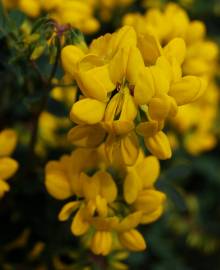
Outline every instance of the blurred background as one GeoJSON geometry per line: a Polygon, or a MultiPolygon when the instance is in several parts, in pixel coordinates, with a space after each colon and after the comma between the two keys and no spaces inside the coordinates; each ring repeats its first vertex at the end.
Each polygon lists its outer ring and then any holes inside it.
{"type": "MultiPolygon", "coordinates": [[[[0,26],[5,29],[0,35],[0,128],[12,127],[17,131],[19,139],[13,158],[19,160],[20,168],[16,175],[10,181],[11,190],[0,201],[0,269],[8,270],[80,269],[118,269],[117,268],[102,268],[102,264],[86,250],[78,250],[79,240],[73,237],[69,229],[69,223],[62,223],[57,220],[57,216],[62,204],[49,196],[44,187],[44,164],[49,160],[59,158],[62,153],[71,152],[65,136],[71,125],[68,119],[69,109],[76,95],[76,88],[72,86],[62,92],[62,87],[54,87],[44,110],[39,117],[38,135],[34,165],[29,156],[31,156],[29,141],[34,125],[35,109],[38,105],[42,93],[38,75],[30,66],[26,64],[21,49],[21,56],[15,51],[9,49],[5,26],[0,17],[0,26]],[[90,268],[85,265],[81,267],[76,265],[79,260],[86,262],[90,268]],[[93,265],[92,261],[99,262],[93,265]]],[[[166,193],[168,198],[165,214],[156,222],[151,225],[144,226],[140,229],[148,243],[147,251],[140,253],[135,253],[122,257],[128,268],[118,268],[119,269],[176,270],[220,270],[220,264],[220,116],[219,109],[220,77],[219,58],[217,61],[212,81],[214,85],[209,86],[209,94],[195,106],[189,109],[179,118],[170,123],[167,129],[169,133],[174,152],[171,160],[161,162],[161,176],[156,186],[166,193]],[[197,133],[205,126],[210,126],[208,133],[197,133]],[[179,126],[180,121],[186,125],[179,126]]],[[[175,1],[155,0],[129,1],[125,4],[114,5],[110,8],[99,8],[95,11],[94,15],[100,23],[100,28],[94,32],[85,33],[85,38],[88,43],[95,37],[108,32],[112,32],[122,25],[122,19],[127,13],[139,12],[143,14],[151,8],[163,9],[169,1],[177,3],[188,13],[191,20],[202,20],[208,29],[206,39],[213,41],[220,46],[220,0],[183,0],[175,1]]],[[[16,7],[9,10],[16,28],[25,29],[24,20],[29,16],[16,7]]],[[[37,60],[42,74],[48,74],[51,66],[45,65],[47,55],[37,60]]],[[[62,78],[62,71],[58,69],[57,77],[62,78]]]]}

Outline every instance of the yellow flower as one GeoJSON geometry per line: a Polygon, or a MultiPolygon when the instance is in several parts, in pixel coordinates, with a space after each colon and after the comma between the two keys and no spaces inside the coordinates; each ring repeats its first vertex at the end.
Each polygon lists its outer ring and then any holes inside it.
{"type": "Polygon", "coordinates": [[[40,1],[36,0],[18,0],[18,7],[21,11],[25,13],[29,16],[32,17],[36,17],[40,15],[41,9],[40,1]]]}
{"type": "Polygon", "coordinates": [[[47,11],[50,15],[50,16],[61,24],[70,24],[76,28],[80,29],[82,32],[87,33],[91,33],[97,31],[99,27],[99,22],[93,16],[93,14],[95,7],[89,0],[80,1],[74,0],[50,0],[46,1],[42,1],[42,9],[47,11]]]}
{"type": "Polygon", "coordinates": [[[110,232],[106,231],[97,231],[94,235],[92,240],[91,247],[92,250],[94,254],[98,255],[102,255],[104,256],[109,254],[111,250],[112,242],[112,237],[110,232]]]}
{"type": "Polygon", "coordinates": [[[107,157],[112,162],[121,160],[127,165],[133,165],[138,157],[139,145],[137,133],[144,138],[147,149],[159,158],[164,159],[172,157],[169,142],[162,130],[165,120],[176,115],[178,110],[178,106],[192,102],[199,98],[204,91],[206,84],[202,79],[195,76],[182,76],[181,66],[185,57],[186,48],[184,40],[180,38],[172,39],[163,49],[155,34],[150,30],[143,34],[137,35],[132,27],[126,26],[111,34],[107,34],[93,41],[86,51],[74,45],[69,45],[62,50],[61,56],[64,70],[75,79],[83,95],[78,101],[73,104],[70,114],[71,120],[80,126],[73,128],[70,132],[70,141],[79,146],[95,146],[104,141],[107,157]],[[95,136],[92,130],[92,125],[100,131],[101,136],[95,136]],[[79,140],[79,131],[84,137],[79,140]],[[94,137],[94,145],[91,144],[94,137]],[[138,115],[140,119],[136,122],[138,115]]]}
{"type": "Polygon", "coordinates": [[[185,148],[190,154],[195,155],[202,153],[200,152],[211,150],[217,144],[216,135],[214,129],[217,118],[218,112],[218,105],[219,95],[217,86],[213,83],[210,83],[207,90],[203,96],[195,103],[183,106],[179,111],[176,117],[171,120],[172,127],[183,136],[183,144],[185,148]],[[196,144],[194,143],[196,140],[196,144]]]}
{"type": "Polygon", "coordinates": [[[137,230],[133,229],[134,230],[127,231],[121,234],[120,233],[119,240],[123,246],[131,251],[144,251],[142,250],[146,249],[146,245],[145,241],[143,237],[137,230]]]}
{"type": "MultiPolygon", "coordinates": [[[[171,64],[173,72],[173,80],[168,95],[174,99],[178,106],[184,105],[180,108],[176,118],[170,120],[181,133],[185,132],[186,134],[183,139],[183,144],[190,154],[198,154],[202,151],[212,149],[216,143],[215,135],[212,133],[216,116],[216,102],[209,103],[208,91],[210,94],[212,86],[205,86],[211,85],[216,72],[218,50],[218,46],[213,42],[208,40],[206,36],[206,28],[203,22],[195,20],[192,22],[186,12],[179,5],[172,3],[168,3],[163,10],[156,8],[149,9],[143,16],[137,13],[126,15],[123,23],[134,27],[138,37],[138,44],[146,63],[150,63],[155,62],[158,57],[160,50],[151,45],[160,43],[164,44],[162,54],[165,55],[171,64]],[[182,66],[182,71],[172,59],[173,55],[182,66]],[[181,39],[185,40],[185,52],[183,55],[183,45],[181,39]],[[195,102],[191,105],[184,106],[192,102],[195,102]],[[154,33],[149,37],[149,32],[154,33]],[[198,143],[194,144],[195,138],[198,143]],[[153,42],[152,35],[155,37],[153,42]]],[[[152,153],[156,154],[156,152],[165,157],[170,155],[170,150],[168,145],[168,141],[162,133],[159,140],[158,132],[161,130],[154,121],[161,121],[162,117],[168,113],[168,106],[158,98],[153,100],[149,106],[148,111],[152,119],[151,123],[140,123],[136,131],[145,137],[145,142],[152,153]],[[162,146],[160,152],[158,148],[158,141],[162,146]]],[[[172,100],[172,112],[177,112],[172,100]]]]}
{"type": "Polygon", "coordinates": [[[33,18],[40,16],[43,12],[47,12],[51,18],[55,20],[61,24],[70,24],[74,27],[79,29],[85,33],[92,33],[98,30],[99,26],[99,22],[94,16],[94,12],[96,7],[92,1],[86,0],[81,1],[75,0],[49,0],[45,1],[33,0],[4,0],[3,2],[4,6],[8,9],[17,8],[29,16],[33,18]]]}
{"type": "Polygon", "coordinates": [[[11,155],[15,148],[17,143],[17,135],[14,130],[10,129],[6,129],[0,132],[0,157],[7,156],[11,155]]]}
{"type": "Polygon", "coordinates": [[[59,117],[52,114],[46,111],[43,111],[40,116],[39,121],[39,138],[38,143],[36,147],[36,151],[40,154],[45,154],[46,147],[49,146],[54,148],[57,147],[65,147],[69,144],[68,143],[65,132],[60,132],[60,131],[69,129],[71,124],[68,118],[66,117],[59,117]]]}
{"type": "Polygon", "coordinates": [[[14,175],[18,168],[18,162],[15,160],[7,156],[11,155],[15,148],[17,143],[17,135],[14,130],[10,129],[6,129],[0,132],[0,199],[4,194],[10,190],[10,187],[6,181],[14,175]]]}
{"type": "Polygon", "coordinates": [[[95,0],[96,4],[96,6],[100,15],[101,19],[104,21],[110,21],[111,18],[112,20],[112,15],[114,15],[114,12],[118,9],[123,9],[125,6],[125,8],[129,5],[131,5],[134,0],[95,0]]]}
{"type": "Polygon", "coordinates": [[[217,45],[213,42],[206,40],[206,28],[203,22],[195,20],[196,21],[190,21],[190,19],[186,12],[179,5],[172,3],[168,3],[163,11],[158,8],[148,9],[144,16],[136,13],[134,14],[128,14],[124,17],[123,24],[126,25],[132,25],[136,30],[139,35],[142,35],[149,32],[149,29],[154,32],[160,41],[164,44],[166,44],[174,38],[179,37],[183,38],[185,40],[187,48],[186,57],[183,64],[183,71],[185,75],[207,76],[206,77],[212,76],[215,71],[217,61],[218,49],[217,45]]]}
{"type": "Polygon", "coordinates": [[[104,146],[102,144],[99,148],[93,149],[77,149],[73,151],[71,155],[66,155],[61,157],[60,161],[49,161],[45,170],[45,184],[48,191],[54,198],[63,200],[69,198],[73,199],[64,205],[59,214],[59,221],[65,221],[72,218],[71,229],[73,235],[78,236],[88,235],[89,239],[89,245],[94,254],[105,256],[110,253],[118,242],[124,248],[134,251],[141,251],[146,247],[144,239],[136,230],[137,226],[141,223],[146,224],[154,221],[159,218],[163,211],[165,196],[162,192],[155,190],[154,184],[159,174],[159,162],[154,156],[145,157],[141,151],[133,167],[128,167],[123,164],[115,164],[109,163],[105,156],[104,146]],[[121,185],[123,189],[123,194],[121,194],[121,185]]]}

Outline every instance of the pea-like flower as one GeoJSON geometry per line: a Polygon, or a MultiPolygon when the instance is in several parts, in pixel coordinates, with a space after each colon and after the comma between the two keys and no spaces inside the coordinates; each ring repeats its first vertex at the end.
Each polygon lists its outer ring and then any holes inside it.
{"type": "Polygon", "coordinates": [[[75,45],[66,46],[62,51],[61,57],[64,70],[75,79],[82,94],[81,98],[73,105],[70,114],[71,120],[77,125],[69,133],[70,141],[79,146],[87,146],[96,146],[105,141],[105,149],[110,162],[121,158],[126,165],[133,165],[138,157],[139,147],[139,142],[137,134],[144,137],[145,144],[149,151],[159,158],[164,159],[171,157],[171,150],[167,137],[162,131],[166,119],[176,115],[179,105],[187,104],[196,100],[203,92],[205,88],[205,83],[202,79],[195,76],[182,76],[181,66],[185,57],[185,44],[182,38],[172,39],[163,49],[152,31],[143,35],[139,38],[132,27],[126,26],[111,34],[107,34],[93,41],[89,47],[83,50],[75,45]],[[95,136],[94,127],[100,135],[95,136]]]}
{"type": "Polygon", "coordinates": [[[142,235],[138,232],[137,227],[140,224],[146,224],[154,221],[160,217],[163,211],[164,206],[165,196],[162,192],[156,190],[154,184],[159,174],[159,162],[154,156],[145,157],[141,151],[137,160],[133,167],[127,167],[119,163],[115,164],[109,163],[105,156],[103,146],[95,149],[77,149],[70,155],[65,155],[58,161],[49,161],[45,170],[45,184],[48,191],[53,197],[60,200],[69,199],[69,201],[64,205],[59,214],[59,219],[64,222],[70,218],[72,219],[71,228],[72,233],[76,236],[88,235],[91,249],[96,255],[106,255],[110,253],[118,243],[124,248],[133,251],[140,251],[146,249],[146,244],[142,235]]]}
{"type": "MultiPolygon", "coordinates": [[[[183,144],[187,151],[193,154],[198,154],[202,151],[209,150],[215,146],[216,142],[215,134],[212,132],[215,128],[215,123],[217,116],[218,96],[218,92],[215,85],[214,78],[217,71],[218,45],[212,41],[208,40],[206,33],[206,27],[202,21],[195,20],[191,21],[185,10],[173,3],[168,3],[163,10],[156,8],[148,9],[144,16],[138,13],[132,14],[127,14],[123,19],[124,24],[133,26],[139,38],[139,42],[144,45],[143,36],[150,31],[154,32],[160,42],[165,45],[165,51],[168,57],[173,50],[179,50],[177,46],[170,48],[169,43],[172,44],[172,39],[176,40],[180,38],[184,39],[186,46],[186,52],[185,57],[182,61],[182,71],[185,76],[185,83],[189,82],[189,78],[193,75],[198,76],[206,80],[208,83],[207,91],[199,98],[195,95],[197,102],[187,105],[187,102],[179,101],[179,105],[184,105],[178,112],[177,117],[170,119],[175,131],[184,133],[183,144]]],[[[168,144],[164,136],[161,134],[153,139],[152,137],[146,141],[149,147],[153,147],[164,139],[164,146],[168,144]]],[[[159,54],[154,49],[154,54],[152,53],[145,57],[148,61],[152,59],[152,55],[159,54]]],[[[175,91],[179,88],[181,84],[177,83],[174,87],[175,91]]],[[[196,82],[191,81],[194,88],[196,82]]],[[[180,97],[183,99],[188,97],[184,95],[180,97]]],[[[144,130],[149,130],[149,125],[144,130]]],[[[150,124],[155,128],[155,124],[150,124]]]]}

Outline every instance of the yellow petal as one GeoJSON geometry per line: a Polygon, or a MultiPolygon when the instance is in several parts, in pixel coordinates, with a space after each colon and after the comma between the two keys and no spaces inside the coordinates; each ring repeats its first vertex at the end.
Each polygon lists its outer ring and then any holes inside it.
{"type": "Polygon", "coordinates": [[[140,50],[144,60],[146,66],[147,65],[151,65],[156,63],[157,58],[161,55],[162,51],[158,38],[152,33],[146,33],[143,35],[139,36],[138,43],[138,47],[140,50]]]}
{"type": "Polygon", "coordinates": [[[166,73],[159,65],[155,65],[155,66],[150,67],[150,69],[152,76],[154,84],[155,94],[156,95],[162,95],[168,93],[168,92],[170,89],[170,85],[169,78],[166,77],[166,73]]]}
{"type": "MultiPolygon", "coordinates": [[[[174,57],[170,62],[172,74],[171,79],[171,83],[174,82],[174,83],[179,81],[181,80],[183,71],[182,72],[182,67],[177,61],[174,57]]],[[[189,72],[188,74],[190,74],[189,72]]],[[[184,64],[185,66],[185,63],[184,64]]]]}
{"type": "Polygon", "coordinates": [[[100,101],[107,101],[107,93],[113,91],[115,87],[110,78],[110,77],[107,64],[102,66],[98,66],[86,71],[80,70],[77,74],[77,82],[81,90],[85,96],[96,99],[100,101]]]}
{"type": "Polygon", "coordinates": [[[139,124],[136,128],[136,132],[140,135],[146,137],[151,137],[155,135],[158,131],[158,122],[153,120],[148,122],[143,122],[139,124]]]}
{"type": "Polygon", "coordinates": [[[97,231],[94,235],[91,242],[91,249],[93,253],[97,255],[101,255],[105,256],[109,254],[111,250],[112,244],[112,236],[110,232],[104,231],[97,231]]]}
{"type": "Polygon", "coordinates": [[[125,78],[126,74],[127,67],[128,61],[129,47],[124,47],[126,48],[121,48],[115,55],[112,59],[109,64],[109,72],[111,80],[115,85],[118,83],[122,83],[123,78],[125,78]]]}
{"type": "Polygon", "coordinates": [[[140,186],[139,182],[141,181],[139,178],[138,174],[133,170],[131,170],[126,176],[125,181],[124,179],[123,190],[123,196],[125,200],[128,204],[132,204],[137,198],[138,194],[140,190],[140,186]]]}
{"type": "Polygon", "coordinates": [[[75,201],[67,203],[66,203],[61,210],[59,214],[58,218],[60,221],[64,221],[68,220],[71,214],[79,207],[80,203],[80,201],[75,201]]]}
{"type": "Polygon", "coordinates": [[[134,102],[134,100],[132,96],[130,94],[128,90],[129,89],[124,89],[123,100],[121,111],[120,117],[119,120],[124,121],[133,121],[135,118],[137,114],[137,108],[134,102]]]}
{"type": "Polygon", "coordinates": [[[166,119],[169,113],[170,108],[170,104],[169,99],[164,97],[165,95],[162,97],[154,98],[150,101],[148,109],[149,109],[149,114],[150,116],[153,120],[162,121],[166,119]]]}
{"type": "Polygon", "coordinates": [[[108,203],[110,203],[114,201],[116,199],[117,195],[117,187],[111,175],[108,173],[104,171],[100,171],[95,174],[95,177],[99,178],[100,186],[100,195],[106,199],[108,203]]]}
{"type": "Polygon", "coordinates": [[[74,76],[77,70],[77,63],[83,58],[84,54],[82,50],[76,46],[72,45],[67,45],[69,46],[64,47],[61,52],[61,59],[63,68],[65,71],[73,76],[74,76]]]}
{"type": "Polygon", "coordinates": [[[73,221],[71,225],[71,230],[74,235],[79,236],[83,235],[84,234],[88,231],[89,227],[90,226],[88,222],[85,221],[84,217],[84,213],[83,208],[80,208],[77,212],[74,218],[73,217],[73,221]]]}
{"type": "Polygon", "coordinates": [[[135,209],[143,212],[143,214],[146,214],[151,213],[157,210],[164,202],[166,197],[165,194],[159,191],[152,189],[145,189],[140,192],[136,200],[133,205],[135,209]]]}
{"type": "Polygon", "coordinates": [[[17,161],[11,158],[5,157],[1,158],[0,159],[0,178],[3,180],[5,180],[13,176],[17,170],[18,169],[18,165],[17,161]]]}
{"type": "Polygon", "coordinates": [[[111,134],[111,132],[118,135],[125,135],[133,130],[135,125],[133,121],[131,122],[132,121],[127,121],[115,120],[117,121],[113,121],[110,126],[111,126],[110,129],[108,129],[111,134]]]}
{"type": "Polygon", "coordinates": [[[171,64],[176,60],[172,59],[170,63],[165,56],[161,56],[157,59],[156,63],[156,67],[157,66],[161,69],[163,70],[165,76],[169,82],[171,81],[172,77],[172,68],[171,64]]]}
{"type": "Polygon", "coordinates": [[[128,231],[138,226],[142,218],[142,213],[141,211],[137,211],[135,212],[130,214],[124,218],[122,220],[116,227],[117,232],[123,232],[128,231]]]}
{"type": "Polygon", "coordinates": [[[121,140],[121,145],[120,150],[121,148],[121,153],[124,164],[127,164],[125,165],[130,166],[134,164],[138,157],[139,151],[139,144],[137,136],[135,133],[136,132],[130,132],[129,134],[124,136],[121,140]]]}
{"type": "Polygon", "coordinates": [[[6,129],[0,132],[0,157],[3,156],[7,156],[11,155],[14,150],[16,146],[17,140],[17,135],[14,130],[10,129],[6,129]]]}
{"type": "Polygon", "coordinates": [[[28,2],[24,0],[20,0],[18,3],[19,9],[25,13],[29,16],[32,17],[36,17],[40,15],[40,10],[41,12],[40,5],[37,1],[32,0],[28,1],[28,2]]]}
{"type": "Polygon", "coordinates": [[[145,241],[143,237],[137,230],[134,229],[123,233],[120,233],[118,236],[120,242],[123,247],[129,249],[127,250],[136,251],[144,251],[142,250],[146,249],[146,245],[145,241]]]}
{"type": "Polygon", "coordinates": [[[98,194],[100,193],[100,183],[99,179],[96,174],[91,177],[87,176],[86,174],[82,172],[80,175],[80,176],[82,180],[82,184],[84,197],[88,200],[95,199],[98,194]]]}
{"type": "Polygon", "coordinates": [[[114,95],[110,100],[106,108],[105,114],[105,118],[104,119],[106,122],[111,121],[112,121],[117,117],[120,112],[120,111],[122,96],[120,93],[118,93],[114,95]]]}
{"type": "Polygon", "coordinates": [[[95,199],[96,209],[97,211],[99,216],[102,217],[107,217],[108,212],[108,208],[106,199],[101,197],[99,194],[98,197],[97,195],[95,199]]]}
{"type": "Polygon", "coordinates": [[[117,226],[118,222],[118,218],[115,216],[113,217],[93,217],[91,220],[91,224],[94,226],[96,230],[105,231],[110,231],[117,226]]]}
{"type": "Polygon", "coordinates": [[[164,52],[165,56],[169,59],[176,58],[179,64],[182,64],[185,58],[186,52],[186,46],[184,40],[181,38],[173,38],[164,48],[164,52]]]}
{"type": "Polygon", "coordinates": [[[149,157],[145,157],[144,160],[136,165],[136,170],[138,174],[142,181],[143,185],[144,188],[148,188],[152,187],[159,176],[160,170],[160,166],[159,162],[157,158],[153,156],[147,156],[149,157]]]}
{"type": "Polygon", "coordinates": [[[66,199],[72,196],[73,194],[73,193],[69,180],[66,175],[62,172],[54,171],[56,172],[52,172],[46,173],[46,177],[45,182],[46,187],[49,194],[57,199],[62,200],[66,199]]]}
{"type": "Polygon", "coordinates": [[[1,179],[0,180],[0,198],[2,198],[6,192],[8,192],[10,189],[10,185],[9,187],[8,183],[1,179]]]}
{"type": "Polygon", "coordinates": [[[206,88],[206,82],[202,79],[198,77],[192,76],[185,76],[178,82],[172,84],[169,93],[169,95],[173,97],[176,101],[178,105],[182,105],[187,104],[193,102],[201,96],[204,92],[206,88]]]}
{"type": "Polygon", "coordinates": [[[90,124],[90,125],[98,123],[103,119],[106,105],[106,103],[101,102],[97,100],[88,98],[87,98],[80,100],[74,104],[71,110],[70,115],[71,120],[76,123],[81,124],[90,124]]]}
{"type": "Polygon", "coordinates": [[[105,145],[105,151],[107,158],[108,159],[110,163],[120,162],[121,156],[120,146],[120,142],[121,140],[117,136],[113,134],[109,134],[109,135],[106,140],[105,145]]]}
{"type": "Polygon", "coordinates": [[[104,129],[98,124],[94,124],[96,125],[78,125],[71,129],[68,133],[68,140],[73,144],[79,147],[96,147],[102,143],[105,137],[106,133],[104,129]]]}
{"type": "Polygon", "coordinates": [[[138,77],[140,70],[144,69],[144,62],[141,54],[138,48],[136,47],[131,47],[129,51],[128,60],[127,64],[126,77],[129,82],[131,85],[135,85],[138,79],[139,79],[138,77]]]}
{"type": "Polygon", "coordinates": [[[152,137],[145,137],[145,144],[149,151],[158,158],[163,160],[171,158],[172,153],[171,150],[170,144],[166,135],[161,131],[154,136],[152,137]]]}
{"type": "Polygon", "coordinates": [[[148,224],[155,221],[162,215],[164,208],[163,206],[159,206],[156,210],[150,213],[144,214],[142,215],[141,224],[148,224]]]}
{"type": "Polygon", "coordinates": [[[204,37],[206,33],[206,28],[204,23],[200,21],[195,21],[197,20],[190,22],[190,27],[189,27],[187,32],[186,35],[186,40],[188,44],[196,42],[194,41],[202,40],[204,37]]]}
{"type": "Polygon", "coordinates": [[[125,47],[136,46],[137,41],[136,34],[136,33],[133,27],[128,26],[124,26],[117,31],[117,32],[112,35],[111,42],[112,51],[114,52],[120,49],[121,48],[125,47]]]}
{"type": "Polygon", "coordinates": [[[134,98],[137,104],[140,105],[144,104],[148,104],[151,99],[154,95],[155,94],[155,90],[153,78],[152,74],[150,69],[146,67],[146,68],[141,69],[139,73],[138,74],[137,79],[134,90],[134,98]]]}

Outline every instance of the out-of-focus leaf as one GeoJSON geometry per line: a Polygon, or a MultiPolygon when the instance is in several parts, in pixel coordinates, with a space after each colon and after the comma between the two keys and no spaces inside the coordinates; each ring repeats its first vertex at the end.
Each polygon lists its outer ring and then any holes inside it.
{"type": "Polygon", "coordinates": [[[8,34],[10,29],[9,28],[7,22],[5,11],[5,10],[3,6],[2,1],[0,1],[0,38],[1,38],[8,34]]]}

